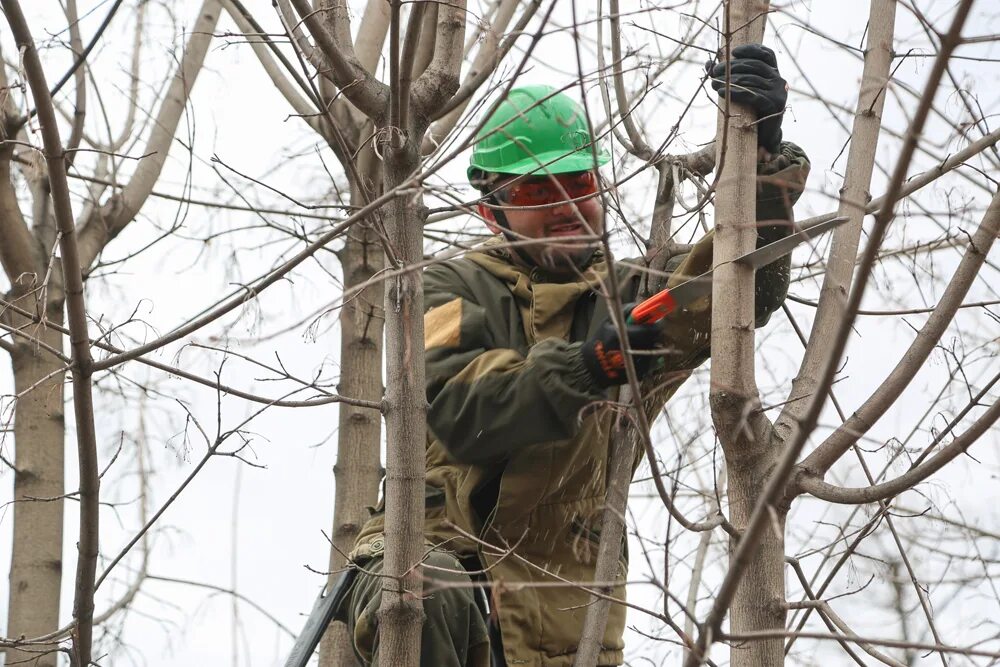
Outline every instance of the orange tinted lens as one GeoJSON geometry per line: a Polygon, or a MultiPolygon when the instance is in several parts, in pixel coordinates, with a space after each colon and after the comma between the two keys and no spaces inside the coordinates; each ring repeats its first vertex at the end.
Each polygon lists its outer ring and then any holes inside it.
{"type": "Polygon", "coordinates": [[[508,203],[517,206],[532,206],[550,203],[553,192],[556,191],[552,184],[547,182],[521,182],[513,185],[508,188],[508,203]]]}
{"type": "Polygon", "coordinates": [[[512,185],[508,187],[502,197],[508,204],[516,206],[538,206],[556,203],[595,194],[597,190],[596,178],[592,172],[584,172],[578,174],[554,176],[555,182],[550,178],[534,181],[523,181],[512,185]]]}
{"type": "Polygon", "coordinates": [[[596,179],[593,172],[585,172],[580,174],[576,174],[571,177],[561,178],[559,179],[570,198],[577,198],[597,193],[597,186],[596,179]]]}

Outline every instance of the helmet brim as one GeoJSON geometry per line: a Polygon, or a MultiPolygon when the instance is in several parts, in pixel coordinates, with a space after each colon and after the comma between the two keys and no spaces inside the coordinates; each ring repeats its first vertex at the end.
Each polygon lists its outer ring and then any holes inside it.
{"type": "Polygon", "coordinates": [[[563,151],[544,152],[515,162],[504,165],[502,173],[493,171],[480,165],[471,164],[467,171],[470,181],[474,180],[477,172],[488,174],[493,173],[500,173],[518,175],[554,175],[591,170],[608,162],[611,156],[601,149],[597,153],[596,160],[592,150],[588,148],[567,154],[563,151]]]}

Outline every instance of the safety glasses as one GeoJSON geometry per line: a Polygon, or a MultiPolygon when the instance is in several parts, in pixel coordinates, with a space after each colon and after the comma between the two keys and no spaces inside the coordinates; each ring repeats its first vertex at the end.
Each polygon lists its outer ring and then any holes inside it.
{"type": "Polygon", "coordinates": [[[597,177],[593,170],[568,174],[527,178],[497,189],[494,194],[501,204],[511,206],[526,207],[551,205],[596,195],[599,189],[597,177]]]}

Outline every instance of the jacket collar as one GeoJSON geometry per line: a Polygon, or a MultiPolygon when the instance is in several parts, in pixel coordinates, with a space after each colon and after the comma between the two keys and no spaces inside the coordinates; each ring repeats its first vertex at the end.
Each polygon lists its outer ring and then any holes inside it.
{"type": "Polygon", "coordinates": [[[466,257],[506,284],[515,298],[521,313],[526,337],[530,345],[552,337],[569,339],[578,300],[587,293],[600,293],[607,272],[603,254],[596,253],[581,275],[566,277],[551,277],[539,268],[526,266],[505,251],[505,240],[500,236],[484,243],[466,257]]]}
{"type": "Polygon", "coordinates": [[[607,271],[603,249],[599,248],[592,255],[579,275],[551,275],[541,267],[528,265],[516,254],[510,251],[507,239],[498,234],[478,246],[466,256],[505,282],[516,283],[520,275],[528,277],[533,284],[542,283],[583,283],[596,286],[595,278],[599,280],[607,271]]]}

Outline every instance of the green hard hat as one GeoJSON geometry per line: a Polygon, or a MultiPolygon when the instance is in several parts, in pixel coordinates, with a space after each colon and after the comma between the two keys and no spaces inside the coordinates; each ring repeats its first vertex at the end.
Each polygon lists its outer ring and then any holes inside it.
{"type": "Polygon", "coordinates": [[[467,175],[474,185],[487,173],[525,174],[529,173],[556,174],[588,170],[607,163],[611,157],[598,145],[593,146],[584,111],[581,106],[569,97],[546,85],[532,85],[512,89],[478,133],[467,175]]]}

